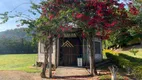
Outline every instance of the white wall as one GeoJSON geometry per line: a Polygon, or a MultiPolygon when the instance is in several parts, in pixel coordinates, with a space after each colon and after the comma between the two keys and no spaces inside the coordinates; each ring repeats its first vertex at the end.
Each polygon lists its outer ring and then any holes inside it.
{"type": "MultiPolygon", "coordinates": [[[[38,62],[44,62],[44,44],[39,41],[38,48],[38,62]]],[[[56,48],[55,50],[56,46],[55,44],[56,42],[54,40],[53,44],[52,49],[53,47],[52,56],[52,64],[55,64],[55,58],[56,48]]]]}
{"type": "MultiPolygon", "coordinates": [[[[100,44],[100,51],[101,53],[99,54],[95,54],[94,52],[95,56],[94,55],[95,58],[95,62],[99,62],[102,61],[103,57],[102,57],[102,44],[101,39],[95,38],[94,37],[93,42],[99,42],[100,44]]],[[[87,48],[87,56],[86,54],[87,58],[86,56],[87,60],[88,64],[90,61],[90,56],[89,58],[90,52],[88,42],[87,40],[87,46],[86,44],[87,48]]]]}

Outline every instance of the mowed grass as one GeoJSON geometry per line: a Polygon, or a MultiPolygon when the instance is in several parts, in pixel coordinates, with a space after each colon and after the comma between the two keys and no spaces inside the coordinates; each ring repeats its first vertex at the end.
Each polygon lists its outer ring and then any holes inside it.
{"type": "Polygon", "coordinates": [[[130,52],[130,49],[126,50],[122,50],[119,52],[130,56],[131,56],[139,58],[142,58],[142,48],[136,49],[138,50],[138,54],[137,52],[135,56],[134,54],[130,52]]]}
{"type": "Polygon", "coordinates": [[[40,72],[41,71],[40,68],[34,67],[33,68],[33,64],[35,64],[37,59],[37,54],[0,54],[0,70],[16,70],[30,72],[40,72]]]}

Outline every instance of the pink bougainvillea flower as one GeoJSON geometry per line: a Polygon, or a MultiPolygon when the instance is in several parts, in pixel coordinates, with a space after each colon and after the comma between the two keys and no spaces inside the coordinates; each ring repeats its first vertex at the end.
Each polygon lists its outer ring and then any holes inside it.
{"type": "Polygon", "coordinates": [[[97,36],[101,36],[101,32],[100,31],[96,33],[97,36]]]}
{"type": "Polygon", "coordinates": [[[66,26],[65,31],[68,31],[69,29],[69,27],[67,27],[66,26]]]}
{"type": "Polygon", "coordinates": [[[117,21],[114,21],[110,24],[112,28],[116,23],[117,25],[117,21]]]}
{"type": "Polygon", "coordinates": [[[63,33],[65,30],[65,28],[61,26],[60,28],[63,33]]]}
{"type": "Polygon", "coordinates": [[[54,15],[49,15],[49,19],[52,20],[54,17],[54,15]]]}
{"type": "Polygon", "coordinates": [[[79,19],[83,17],[83,14],[79,13],[77,13],[76,16],[77,19],[79,19]]]}
{"type": "Polygon", "coordinates": [[[119,6],[120,11],[122,9],[124,9],[125,4],[124,3],[120,3],[119,6]]]}
{"type": "Polygon", "coordinates": [[[75,13],[72,13],[72,16],[75,17],[75,13]]]}
{"type": "Polygon", "coordinates": [[[82,38],[85,38],[86,36],[86,35],[83,31],[82,33],[82,38]]]}
{"type": "Polygon", "coordinates": [[[70,31],[73,27],[72,26],[68,26],[68,28],[70,31]]]}
{"type": "Polygon", "coordinates": [[[104,23],[105,25],[105,27],[110,27],[112,25],[108,23],[104,23]]]}
{"type": "Polygon", "coordinates": [[[60,38],[61,37],[59,33],[57,37],[60,38]]]}
{"type": "Polygon", "coordinates": [[[133,6],[132,8],[131,6],[129,12],[134,15],[138,15],[139,13],[139,11],[133,6]]]}
{"type": "Polygon", "coordinates": [[[50,35],[48,36],[47,37],[47,38],[51,38],[51,35],[50,35]]]}
{"type": "Polygon", "coordinates": [[[90,20],[90,17],[85,15],[83,15],[81,19],[82,21],[89,20],[90,20]]]}
{"type": "Polygon", "coordinates": [[[103,15],[100,9],[99,11],[98,9],[97,14],[98,16],[102,17],[103,15]]]}

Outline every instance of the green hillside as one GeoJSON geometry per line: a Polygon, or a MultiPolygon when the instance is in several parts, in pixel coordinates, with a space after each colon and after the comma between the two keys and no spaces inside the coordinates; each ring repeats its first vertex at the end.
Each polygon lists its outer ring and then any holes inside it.
{"type": "Polygon", "coordinates": [[[3,38],[12,39],[19,39],[23,38],[27,40],[31,40],[32,38],[32,37],[27,35],[25,31],[26,28],[20,28],[18,29],[9,30],[1,32],[0,33],[0,39],[5,39],[3,38]]]}
{"type": "Polygon", "coordinates": [[[36,53],[37,51],[37,44],[33,44],[35,45],[31,44],[33,43],[32,41],[32,37],[27,35],[27,33],[25,31],[26,28],[21,28],[19,29],[9,30],[1,32],[0,33],[0,53],[36,53]]]}

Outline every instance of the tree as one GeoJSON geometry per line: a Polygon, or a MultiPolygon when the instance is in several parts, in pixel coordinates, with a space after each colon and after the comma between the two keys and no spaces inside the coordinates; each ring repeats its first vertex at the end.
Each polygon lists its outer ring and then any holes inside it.
{"type": "MultiPolygon", "coordinates": [[[[74,13],[72,13],[74,18],[74,24],[75,24],[80,28],[83,30],[83,31],[82,35],[88,39],[90,48],[90,69],[91,75],[94,75],[94,70],[96,75],[97,74],[95,66],[94,61],[95,60],[93,56],[94,56],[95,51],[93,47],[95,47],[92,45],[95,45],[92,40],[93,40],[94,37],[99,37],[103,39],[108,39],[110,34],[111,33],[117,31],[117,29],[120,29],[124,27],[124,26],[129,24],[130,22],[128,14],[128,11],[124,8],[124,4],[122,3],[118,3],[117,1],[113,0],[93,0],[95,1],[89,0],[91,1],[71,1],[72,4],[71,8],[75,9],[74,13]]],[[[130,3],[129,2],[129,7],[130,11],[129,11],[132,15],[136,15],[138,14],[138,10],[130,3]]],[[[68,3],[70,2],[65,2],[68,3]]]]}

